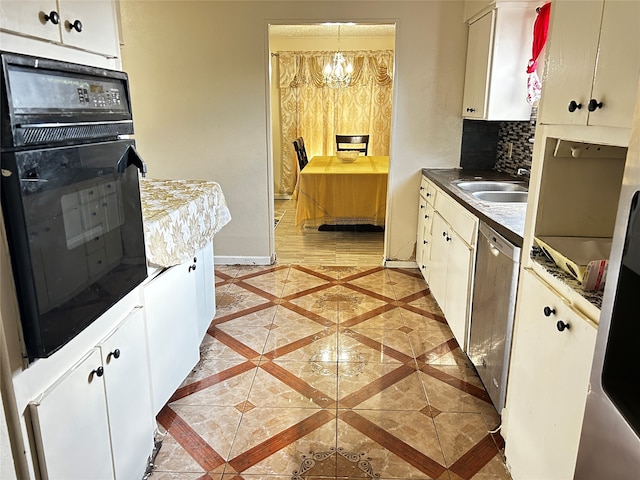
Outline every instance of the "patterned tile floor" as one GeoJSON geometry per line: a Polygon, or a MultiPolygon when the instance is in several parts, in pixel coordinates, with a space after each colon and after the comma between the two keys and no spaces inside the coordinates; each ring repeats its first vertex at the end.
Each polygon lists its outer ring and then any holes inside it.
{"type": "Polygon", "coordinates": [[[503,441],[499,434],[489,433],[499,425],[499,418],[471,364],[459,348],[418,270],[386,269],[379,267],[352,267],[283,265],[263,267],[216,266],[217,313],[201,347],[201,361],[157,417],[165,434],[151,480],[170,479],[273,480],[296,479],[509,479],[501,452],[503,441]]]}

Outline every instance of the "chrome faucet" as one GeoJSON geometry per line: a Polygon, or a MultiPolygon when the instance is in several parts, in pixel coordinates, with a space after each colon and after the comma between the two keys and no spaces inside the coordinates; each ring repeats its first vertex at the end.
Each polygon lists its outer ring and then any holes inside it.
{"type": "Polygon", "coordinates": [[[517,176],[522,176],[528,178],[526,179],[530,178],[531,173],[529,168],[518,168],[517,171],[517,176]]]}

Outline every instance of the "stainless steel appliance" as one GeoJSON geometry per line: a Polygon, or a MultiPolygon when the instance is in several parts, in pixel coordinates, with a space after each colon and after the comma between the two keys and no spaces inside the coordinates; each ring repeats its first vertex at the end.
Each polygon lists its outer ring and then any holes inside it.
{"type": "Polygon", "coordinates": [[[640,293],[640,101],[636,110],[632,135],[627,157],[614,234],[598,330],[594,357],[575,474],[576,479],[603,479],[630,480],[640,478],[640,369],[638,365],[638,348],[640,341],[640,312],[638,300],[640,293]]]}
{"type": "Polygon", "coordinates": [[[482,221],[480,224],[470,330],[468,354],[476,369],[496,409],[500,412],[504,406],[513,326],[520,253],[520,248],[512,244],[482,221]]]}
{"type": "Polygon", "coordinates": [[[1,201],[27,355],[30,360],[51,355],[70,340],[147,277],[138,175],[138,169],[144,172],[144,164],[135,152],[133,140],[121,137],[133,133],[127,74],[119,72],[0,51],[2,65],[1,140],[1,201]]]}

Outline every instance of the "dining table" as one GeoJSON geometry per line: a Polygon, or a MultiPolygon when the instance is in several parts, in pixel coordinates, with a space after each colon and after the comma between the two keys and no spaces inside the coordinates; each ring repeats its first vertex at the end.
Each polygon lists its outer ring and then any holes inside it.
{"type": "Polygon", "coordinates": [[[300,172],[299,176],[295,225],[300,226],[343,225],[371,225],[384,227],[385,221],[389,160],[389,156],[357,156],[354,162],[347,163],[334,156],[314,156],[300,172]]]}

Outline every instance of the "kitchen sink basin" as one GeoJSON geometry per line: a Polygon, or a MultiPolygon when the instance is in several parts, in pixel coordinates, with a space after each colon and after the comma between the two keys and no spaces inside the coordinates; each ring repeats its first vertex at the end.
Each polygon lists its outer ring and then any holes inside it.
{"type": "Polygon", "coordinates": [[[527,203],[528,192],[524,191],[477,191],[472,193],[472,195],[480,200],[499,203],[527,203]]]}
{"type": "Polygon", "coordinates": [[[501,181],[465,181],[457,183],[458,188],[468,192],[527,192],[527,188],[526,184],[517,182],[501,181]]]}

